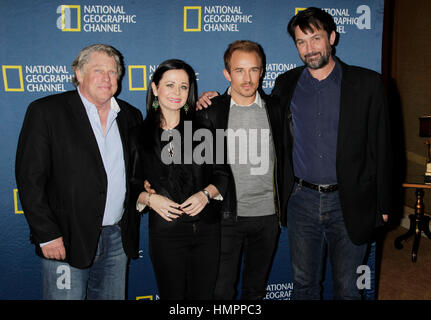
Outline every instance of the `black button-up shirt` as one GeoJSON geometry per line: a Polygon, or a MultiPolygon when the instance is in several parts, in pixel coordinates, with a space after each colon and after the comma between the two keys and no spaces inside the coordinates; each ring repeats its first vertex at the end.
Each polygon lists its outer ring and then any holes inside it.
{"type": "Polygon", "coordinates": [[[291,104],[291,108],[293,124],[294,143],[293,150],[293,163],[295,176],[312,183],[319,184],[333,184],[337,183],[336,169],[336,155],[339,115],[342,71],[340,63],[334,59],[336,63],[334,68],[327,78],[320,81],[312,77],[307,68],[305,68],[301,75],[294,93],[291,104]]]}

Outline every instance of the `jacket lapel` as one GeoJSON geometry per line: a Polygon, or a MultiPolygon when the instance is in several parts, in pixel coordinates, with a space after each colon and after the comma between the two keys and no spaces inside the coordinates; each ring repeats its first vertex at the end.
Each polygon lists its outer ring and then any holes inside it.
{"type": "Polygon", "coordinates": [[[97,167],[102,169],[104,178],[105,178],[105,183],[107,183],[107,178],[99,148],[91,124],[84,106],[80,97],[77,91],[73,91],[67,102],[69,104],[73,120],[70,121],[75,121],[78,129],[75,131],[79,132],[82,139],[82,143],[87,145],[88,147],[94,155],[97,163],[97,167]]]}
{"type": "Polygon", "coordinates": [[[229,117],[230,107],[230,102],[231,96],[227,94],[227,90],[223,96],[222,95],[223,100],[220,107],[223,110],[221,111],[219,120],[220,122],[217,126],[217,128],[222,128],[225,130],[227,129],[229,117]]]}
{"type": "Polygon", "coordinates": [[[355,98],[359,89],[357,80],[352,77],[348,66],[340,61],[342,68],[342,75],[340,103],[339,122],[337,144],[337,153],[336,157],[338,162],[338,159],[341,154],[341,150],[350,146],[349,141],[349,132],[352,125],[354,125],[357,119],[352,118],[355,113],[351,111],[355,108],[356,102],[355,98]]]}
{"type": "Polygon", "coordinates": [[[120,107],[120,111],[118,112],[116,120],[122,142],[124,161],[125,159],[126,173],[128,169],[129,159],[128,145],[129,129],[127,121],[127,115],[125,109],[120,103],[117,99],[117,103],[118,102],[120,107]]]}

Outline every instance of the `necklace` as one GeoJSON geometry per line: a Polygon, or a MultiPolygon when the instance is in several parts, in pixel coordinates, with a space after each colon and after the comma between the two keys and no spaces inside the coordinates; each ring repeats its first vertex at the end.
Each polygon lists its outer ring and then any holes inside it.
{"type": "Polygon", "coordinates": [[[173,139],[173,130],[178,123],[178,122],[173,126],[169,128],[167,125],[167,121],[165,119],[164,126],[166,129],[163,130],[168,131],[169,146],[168,147],[168,154],[170,158],[173,158],[175,153],[173,139]]]}
{"type": "Polygon", "coordinates": [[[171,158],[174,156],[174,146],[172,142],[172,129],[168,129],[169,138],[169,142],[168,153],[171,158]]]}

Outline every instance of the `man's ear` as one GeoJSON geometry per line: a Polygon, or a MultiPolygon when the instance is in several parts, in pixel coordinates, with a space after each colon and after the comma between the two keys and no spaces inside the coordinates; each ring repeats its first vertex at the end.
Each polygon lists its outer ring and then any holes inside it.
{"type": "Polygon", "coordinates": [[[230,82],[231,82],[231,77],[229,72],[225,69],[224,68],[223,73],[226,79],[230,82]]]}
{"type": "Polygon", "coordinates": [[[332,31],[329,38],[330,44],[332,46],[334,45],[337,35],[335,31],[332,31]]]}
{"type": "Polygon", "coordinates": [[[79,69],[76,69],[75,72],[75,76],[78,82],[78,83],[82,83],[83,75],[84,72],[79,69]]]}

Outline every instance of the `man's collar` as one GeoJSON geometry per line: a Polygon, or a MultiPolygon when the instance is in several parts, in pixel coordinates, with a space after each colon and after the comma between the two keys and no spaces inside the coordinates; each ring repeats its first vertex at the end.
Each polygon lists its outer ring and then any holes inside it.
{"type": "MultiPolygon", "coordinates": [[[[340,82],[342,77],[342,71],[341,64],[338,59],[334,56],[332,56],[332,58],[335,63],[334,67],[326,78],[321,81],[328,80],[333,81],[336,83],[340,82]]],[[[306,66],[304,70],[304,75],[305,79],[313,81],[313,80],[319,82],[319,80],[313,77],[310,71],[306,66]]]]}
{"type": "MultiPolygon", "coordinates": [[[[96,106],[85,98],[81,93],[78,85],[77,90],[79,95],[84,105],[87,110],[91,109],[92,107],[96,108],[96,106]]],[[[114,97],[111,97],[110,104],[110,109],[116,113],[117,113],[121,110],[118,103],[114,97]]]]}
{"type": "MultiPolygon", "coordinates": [[[[258,91],[256,91],[256,96],[254,102],[244,107],[252,106],[251,105],[255,104],[259,106],[260,108],[264,108],[263,107],[262,99],[258,91]]],[[[231,96],[230,103],[230,108],[232,108],[234,106],[243,106],[235,102],[233,98],[231,96]]],[[[231,87],[229,87],[227,93],[229,95],[230,95],[231,89],[231,87]]]]}

